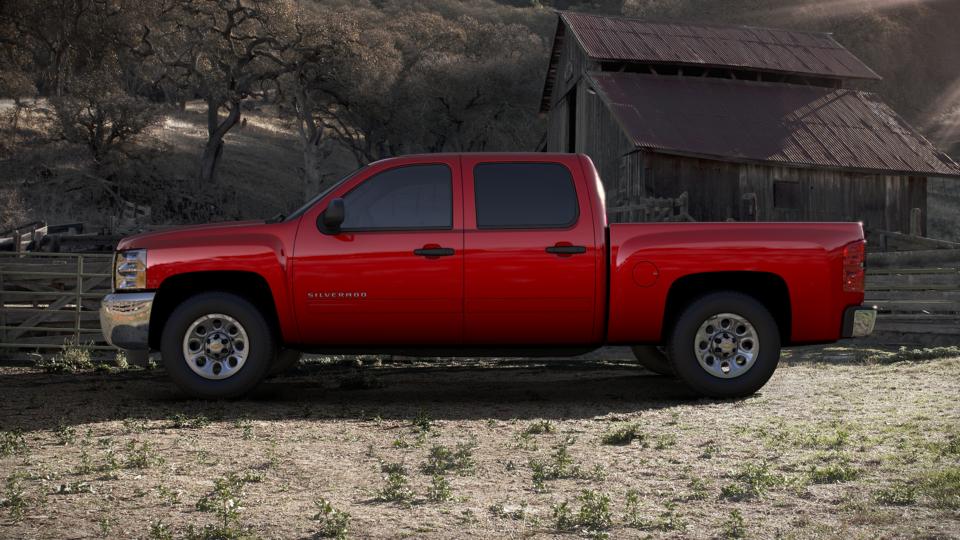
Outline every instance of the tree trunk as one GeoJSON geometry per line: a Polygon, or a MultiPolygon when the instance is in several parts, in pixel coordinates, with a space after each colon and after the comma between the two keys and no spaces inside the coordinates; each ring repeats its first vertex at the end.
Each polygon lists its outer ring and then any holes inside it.
{"type": "Polygon", "coordinates": [[[12,119],[12,133],[11,135],[12,143],[16,144],[17,138],[17,134],[21,112],[24,107],[23,103],[21,102],[19,98],[14,98],[14,109],[12,119]]]}
{"type": "Polygon", "coordinates": [[[202,155],[198,180],[199,186],[204,186],[215,182],[217,169],[223,150],[224,144],[223,140],[228,131],[240,120],[240,101],[233,101],[227,104],[228,112],[227,117],[220,123],[218,114],[219,104],[211,100],[207,100],[208,139],[202,155]]]}
{"type": "Polygon", "coordinates": [[[304,161],[304,175],[303,198],[306,202],[319,193],[322,181],[322,176],[320,170],[320,165],[325,157],[323,150],[318,142],[307,141],[304,147],[303,157],[304,161]]]}

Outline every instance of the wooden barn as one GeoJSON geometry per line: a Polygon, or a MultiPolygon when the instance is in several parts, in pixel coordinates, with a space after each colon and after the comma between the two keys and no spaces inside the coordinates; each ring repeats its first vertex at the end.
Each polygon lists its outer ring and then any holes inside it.
{"type": "Polygon", "coordinates": [[[863,221],[868,229],[919,234],[926,233],[928,177],[960,177],[960,167],[912,128],[875,94],[844,88],[849,81],[879,79],[878,75],[827,34],[745,27],[657,23],[561,11],[555,37],[540,110],[549,116],[544,151],[583,152],[592,157],[603,179],[611,221],[658,219],[639,211],[658,199],[682,199],[684,208],[694,220],[706,221],[738,220],[863,221]]]}

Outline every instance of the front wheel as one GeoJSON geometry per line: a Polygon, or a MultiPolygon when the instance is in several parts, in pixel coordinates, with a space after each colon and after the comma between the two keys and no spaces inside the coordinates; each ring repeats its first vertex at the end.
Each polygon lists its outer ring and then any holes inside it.
{"type": "Polygon", "coordinates": [[[748,295],[731,292],[719,292],[707,295],[695,301],[686,308],[677,320],[668,342],[668,355],[672,360],[672,367],[681,380],[698,393],[713,398],[731,398],[751,395],[765,385],[777,367],[780,355],[780,336],[777,323],[765,306],[748,295]]]}
{"type": "Polygon", "coordinates": [[[262,381],[269,371],[277,352],[273,333],[262,313],[252,304],[240,296],[223,292],[212,292],[192,296],[173,310],[164,327],[161,339],[162,358],[167,371],[176,384],[193,397],[212,399],[233,398],[246,394],[262,381]]]}

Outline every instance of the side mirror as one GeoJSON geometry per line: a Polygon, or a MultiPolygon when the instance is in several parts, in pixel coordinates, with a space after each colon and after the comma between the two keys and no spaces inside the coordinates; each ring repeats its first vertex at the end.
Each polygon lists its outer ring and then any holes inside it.
{"type": "Polygon", "coordinates": [[[320,220],[322,224],[322,231],[331,233],[338,233],[342,224],[345,219],[345,210],[343,198],[336,198],[331,200],[324,212],[320,216],[320,220]]]}

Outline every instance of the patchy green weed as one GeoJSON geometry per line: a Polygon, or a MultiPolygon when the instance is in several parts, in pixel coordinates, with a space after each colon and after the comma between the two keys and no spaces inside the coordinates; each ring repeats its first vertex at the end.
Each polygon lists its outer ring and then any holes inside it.
{"type": "Polygon", "coordinates": [[[583,490],[576,499],[581,506],[575,513],[567,500],[553,506],[552,510],[555,527],[558,531],[570,531],[579,530],[585,534],[594,538],[608,538],[608,531],[613,523],[609,495],[591,490],[583,490]]]}
{"type": "Polygon", "coordinates": [[[29,503],[22,484],[22,475],[17,473],[12,473],[6,480],[3,499],[0,499],[0,508],[7,508],[10,518],[14,521],[18,521],[22,520],[29,503]]]}
{"type": "Polygon", "coordinates": [[[405,469],[401,463],[386,463],[381,465],[381,471],[384,475],[384,484],[377,493],[376,498],[378,501],[408,504],[413,500],[414,494],[409,485],[409,480],[405,469]]]}
{"type": "Polygon", "coordinates": [[[701,446],[702,450],[700,457],[704,459],[711,459],[719,454],[721,450],[721,446],[714,441],[708,441],[701,446]]]}
{"type": "Polygon", "coordinates": [[[443,445],[435,445],[431,448],[425,461],[421,466],[421,471],[427,474],[444,474],[451,471],[454,471],[460,474],[466,474],[474,468],[475,464],[473,457],[473,453],[476,447],[476,443],[471,441],[466,443],[457,443],[455,448],[451,448],[443,445]]]}
{"type": "Polygon", "coordinates": [[[347,538],[349,524],[351,517],[349,513],[335,509],[330,501],[321,498],[314,501],[317,508],[317,513],[313,516],[313,520],[318,522],[318,529],[314,537],[327,538],[334,538],[341,540],[347,538]]]}
{"type": "Polygon", "coordinates": [[[240,519],[243,508],[244,487],[248,480],[243,476],[233,473],[229,473],[223,477],[215,480],[213,490],[199,499],[195,505],[196,510],[203,512],[213,512],[216,516],[218,522],[214,525],[207,525],[200,529],[196,529],[191,525],[187,532],[187,538],[244,538],[250,536],[250,529],[242,525],[240,519]]]}
{"type": "Polygon", "coordinates": [[[728,539],[744,539],[748,537],[748,532],[745,521],[739,510],[734,509],[723,523],[721,529],[720,537],[728,539]]]}
{"type": "Polygon", "coordinates": [[[445,477],[440,474],[434,474],[432,478],[430,487],[428,488],[427,497],[430,500],[434,502],[444,502],[452,500],[452,490],[449,482],[445,477]]]}
{"type": "Polygon", "coordinates": [[[668,449],[676,445],[677,441],[676,435],[671,433],[661,434],[656,437],[655,449],[659,450],[663,450],[668,449]]]}
{"type": "Polygon", "coordinates": [[[941,446],[940,451],[941,455],[948,456],[960,456],[960,433],[955,433],[948,436],[946,441],[941,446]]]}
{"type": "Polygon", "coordinates": [[[564,478],[581,478],[586,477],[569,452],[569,448],[574,442],[573,438],[568,438],[555,445],[549,461],[536,459],[530,459],[529,464],[532,471],[532,478],[535,492],[546,492],[546,481],[564,478]]]}
{"type": "Polygon", "coordinates": [[[24,437],[22,431],[18,430],[12,431],[0,431],[0,457],[3,457],[27,453],[26,452],[28,448],[24,437]]]}
{"type": "Polygon", "coordinates": [[[92,370],[94,365],[91,359],[91,351],[88,345],[77,343],[72,339],[66,341],[60,351],[52,355],[40,356],[35,363],[36,367],[48,373],[75,373],[79,371],[92,370]]]}
{"type": "Polygon", "coordinates": [[[174,540],[174,533],[171,527],[163,522],[164,521],[157,519],[159,520],[151,521],[148,533],[148,540],[174,540]]]}
{"type": "Polygon", "coordinates": [[[635,422],[629,423],[622,423],[611,426],[601,438],[602,444],[609,445],[630,445],[635,439],[645,445],[646,436],[641,429],[639,424],[635,422]]]}
{"type": "Polygon", "coordinates": [[[57,439],[59,445],[64,446],[71,445],[76,442],[76,428],[68,424],[63,420],[61,419],[54,433],[57,439]]]}
{"type": "Polygon", "coordinates": [[[624,518],[625,523],[630,527],[642,530],[653,530],[665,532],[672,531],[685,531],[687,527],[687,522],[677,511],[678,505],[674,502],[665,503],[664,510],[655,518],[649,518],[643,515],[639,508],[640,497],[638,492],[634,490],[629,490],[626,495],[624,518]]]}
{"type": "Polygon", "coordinates": [[[850,464],[849,458],[842,454],[832,454],[825,459],[829,462],[823,465],[811,465],[808,471],[808,475],[811,482],[817,484],[827,484],[851,481],[857,479],[861,473],[859,469],[850,464]]]}
{"type": "Polygon", "coordinates": [[[135,440],[129,441],[126,447],[126,456],[125,467],[132,469],[145,469],[153,466],[162,464],[164,461],[162,457],[158,455],[150,442],[146,441],[139,443],[135,440]]]}
{"type": "Polygon", "coordinates": [[[423,409],[419,409],[417,414],[411,422],[414,431],[423,434],[429,433],[433,427],[432,421],[428,414],[423,409]]]}
{"type": "Polygon", "coordinates": [[[210,424],[210,420],[205,415],[189,416],[185,415],[182,413],[177,413],[170,418],[171,427],[175,429],[201,429],[208,426],[210,424]]]}
{"type": "Polygon", "coordinates": [[[179,490],[174,490],[161,484],[156,487],[158,496],[165,505],[170,506],[175,506],[181,503],[181,499],[180,499],[182,492],[179,490]]]}
{"type": "Polygon", "coordinates": [[[235,427],[241,430],[241,435],[242,439],[247,441],[252,440],[255,438],[253,430],[253,422],[249,419],[239,419],[234,422],[235,427]]]}
{"type": "Polygon", "coordinates": [[[147,428],[147,421],[142,418],[124,418],[122,423],[125,434],[139,434],[145,432],[147,428]]]}
{"type": "Polygon", "coordinates": [[[755,499],[763,497],[770,488],[782,485],[786,482],[783,476],[771,473],[769,465],[765,461],[757,464],[749,464],[736,473],[734,477],[737,482],[721,487],[721,498],[738,501],[755,499]]]}
{"type": "Polygon", "coordinates": [[[920,486],[920,490],[933,501],[934,506],[938,508],[954,510],[960,508],[960,467],[954,466],[930,474],[923,478],[920,486]]]}
{"type": "Polygon", "coordinates": [[[917,487],[904,483],[898,483],[885,488],[879,489],[874,494],[874,498],[879,504],[897,506],[906,506],[915,504],[917,500],[917,487]]]}
{"type": "Polygon", "coordinates": [[[522,432],[522,434],[529,435],[536,435],[553,433],[557,430],[554,423],[548,420],[540,420],[530,423],[522,432]]]}
{"type": "Polygon", "coordinates": [[[708,488],[706,482],[701,478],[696,477],[691,479],[689,483],[690,493],[687,494],[681,499],[686,501],[699,500],[705,500],[708,495],[708,488]]]}

